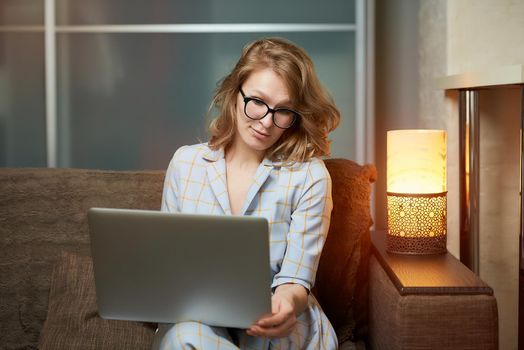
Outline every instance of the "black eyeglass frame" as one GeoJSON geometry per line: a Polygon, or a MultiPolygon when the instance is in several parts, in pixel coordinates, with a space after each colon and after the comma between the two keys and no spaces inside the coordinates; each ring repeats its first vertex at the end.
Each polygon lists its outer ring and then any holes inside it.
{"type": "Polygon", "coordinates": [[[287,129],[291,128],[300,117],[299,113],[293,110],[286,108],[279,108],[273,109],[266,104],[262,99],[246,96],[241,87],[239,90],[243,98],[244,104],[244,113],[249,119],[256,120],[260,120],[266,117],[270,112],[272,115],[272,121],[275,126],[281,129],[287,129]],[[265,105],[268,111],[262,116],[258,118],[254,118],[248,115],[247,110],[247,103],[251,101],[256,101],[261,103],[265,105]],[[293,119],[289,126],[285,127],[282,127],[277,124],[275,118],[275,113],[278,111],[287,111],[292,113],[293,119]]]}

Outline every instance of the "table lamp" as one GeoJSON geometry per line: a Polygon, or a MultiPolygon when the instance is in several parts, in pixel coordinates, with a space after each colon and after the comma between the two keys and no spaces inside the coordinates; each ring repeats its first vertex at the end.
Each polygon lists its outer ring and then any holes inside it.
{"type": "Polygon", "coordinates": [[[446,152],[447,132],[442,130],[393,130],[387,132],[387,210],[388,214],[387,251],[392,253],[413,254],[440,254],[446,252],[447,223],[447,211],[446,152]]]}

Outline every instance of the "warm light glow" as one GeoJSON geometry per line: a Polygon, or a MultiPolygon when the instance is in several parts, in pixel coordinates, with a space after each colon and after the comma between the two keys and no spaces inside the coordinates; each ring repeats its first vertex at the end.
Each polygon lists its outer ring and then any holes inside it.
{"type": "Polygon", "coordinates": [[[394,130],[388,131],[387,140],[387,191],[398,193],[439,193],[447,191],[446,184],[446,145],[447,135],[445,131],[441,130],[394,130]]]}
{"type": "Polygon", "coordinates": [[[419,254],[437,254],[446,252],[447,217],[446,152],[447,135],[445,131],[439,130],[395,130],[387,132],[387,196],[388,220],[387,251],[396,253],[419,254]]]}
{"type": "Polygon", "coordinates": [[[439,193],[447,191],[446,184],[446,147],[447,135],[445,131],[441,130],[394,130],[387,133],[387,191],[398,193],[439,193]]]}
{"type": "Polygon", "coordinates": [[[395,130],[387,132],[387,191],[395,193],[427,194],[432,193],[441,193],[447,191],[446,178],[446,151],[447,135],[446,131],[440,130],[395,130]]]}

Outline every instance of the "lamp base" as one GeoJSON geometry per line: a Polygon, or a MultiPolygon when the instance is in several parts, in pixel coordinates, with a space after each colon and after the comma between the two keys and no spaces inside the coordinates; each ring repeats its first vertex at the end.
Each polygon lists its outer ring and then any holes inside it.
{"type": "Polygon", "coordinates": [[[403,194],[387,192],[388,221],[387,244],[387,251],[396,253],[424,255],[427,254],[441,254],[446,253],[446,244],[447,222],[446,217],[447,199],[446,192],[427,194],[403,194]]]}
{"type": "Polygon", "coordinates": [[[446,236],[424,237],[403,237],[387,234],[386,237],[386,250],[391,253],[419,255],[442,254],[447,253],[446,240],[446,236]]]}

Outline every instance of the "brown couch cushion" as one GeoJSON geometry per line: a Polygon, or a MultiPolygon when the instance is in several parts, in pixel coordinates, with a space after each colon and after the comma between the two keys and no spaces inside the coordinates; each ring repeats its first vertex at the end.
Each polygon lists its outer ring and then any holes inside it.
{"type": "Polygon", "coordinates": [[[97,311],[93,270],[91,258],[69,253],[63,253],[54,269],[51,281],[49,300],[48,314],[41,333],[39,345],[40,349],[124,349],[150,349],[152,344],[153,336],[156,325],[127,321],[105,320],[98,316],[97,311]]]}
{"type": "Polygon", "coordinates": [[[370,200],[371,188],[370,184],[376,180],[376,170],[374,166],[370,165],[361,166],[349,160],[341,159],[328,159],[324,161],[332,179],[333,207],[330,229],[321,258],[313,291],[336,331],[341,343],[349,338],[355,340],[363,337],[366,333],[367,321],[367,269],[370,250],[370,242],[369,231],[372,221],[370,214],[370,200]]]}
{"type": "Polygon", "coordinates": [[[88,255],[89,251],[89,239],[86,214],[89,207],[105,207],[147,209],[159,209],[160,205],[164,175],[164,171],[109,171],[74,169],[4,169],[0,170],[0,348],[10,349],[35,348],[47,313],[50,283],[53,267],[63,250],[88,255]]]}

